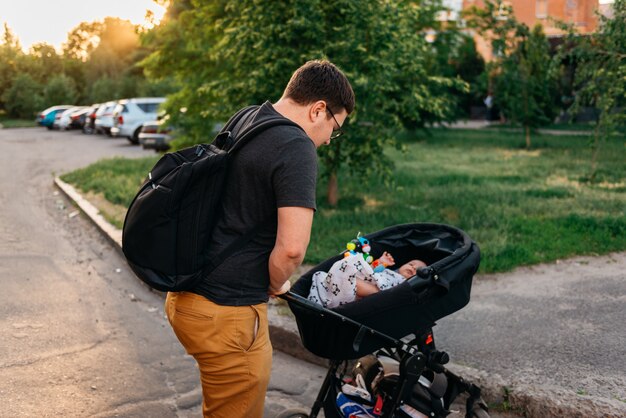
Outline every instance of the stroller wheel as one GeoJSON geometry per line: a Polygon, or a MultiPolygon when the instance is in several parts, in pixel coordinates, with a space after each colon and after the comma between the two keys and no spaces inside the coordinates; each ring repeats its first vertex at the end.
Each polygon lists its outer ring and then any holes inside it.
{"type": "Polygon", "coordinates": [[[471,413],[471,418],[490,418],[490,416],[488,412],[479,405],[475,405],[471,413]]]}
{"type": "Polygon", "coordinates": [[[309,413],[307,410],[299,408],[291,408],[293,409],[288,409],[283,411],[275,417],[278,418],[307,418],[309,417],[309,413]]]}

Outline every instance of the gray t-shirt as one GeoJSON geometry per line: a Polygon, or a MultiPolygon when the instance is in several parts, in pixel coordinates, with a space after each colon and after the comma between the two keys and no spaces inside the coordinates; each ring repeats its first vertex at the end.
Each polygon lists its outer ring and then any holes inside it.
{"type": "MultiPolygon", "coordinates": [[[[213,258],[239,237],[258,225],[263,225],[253,238],[239,250],[225,260],[197,286],[193,291],[220,305],[241,306],[263,303],[268,300],[269,273],[268,264],[269,256],[275,244],[277,228],[277,207],[303,207],[315,209],[315,195],[317,172],[317,159],[315,146],[312,141],[300,127],[289,125],[278,125],[262,132],[237,151],[230,167],[225,191],[223,195],[223,214],[216,226],[211,239],[209,257],[213,258]]],[[[259,107],[253,121],[282,116],[267,102],[259,107]]]]}

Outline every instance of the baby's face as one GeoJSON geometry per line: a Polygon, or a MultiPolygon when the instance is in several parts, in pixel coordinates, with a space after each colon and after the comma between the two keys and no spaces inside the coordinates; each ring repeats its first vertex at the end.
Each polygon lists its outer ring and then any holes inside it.
{"type": "Polygon", "coordinates": [[[398,269],[398,273],[399,273],[404,277],[408,279],[409,278],[415,275],[418,268],[425,267],[426,265],[425,263],[419,260],[413,260],[403,265],[398,269]]]}

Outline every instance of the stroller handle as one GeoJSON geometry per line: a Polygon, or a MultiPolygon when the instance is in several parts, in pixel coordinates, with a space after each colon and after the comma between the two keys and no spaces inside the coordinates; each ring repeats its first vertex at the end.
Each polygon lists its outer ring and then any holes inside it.
{"type": "Polygon", "coordinates": [[[317,313],[324,314],[328,312],[333,312],[324,308],[320,305],[313,302],[289,290],[289,291],[279,295],[275,296],[289,302],[291,302],[299,306],[316,311],[317,313]]]}

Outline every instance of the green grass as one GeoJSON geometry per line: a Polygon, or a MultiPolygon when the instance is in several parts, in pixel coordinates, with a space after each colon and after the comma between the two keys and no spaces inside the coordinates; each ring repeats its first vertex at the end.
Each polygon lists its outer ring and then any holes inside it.
{"type": "MultiPolygon", "coordinates": [[[[62,175],[61,180],[74,185],[84,192],[102,193],[106,199],[113,204],[128,207],[137,191],[146,178],[148,173],[159,157],[155,156],[141,159],[128,159],[118,157],[99,161],[87,167],[62,175]]],[[[121,226],[122,219],[114,223],[121,226]]]]}
{"type": "Polygon", "coordinates": [[[309,257],[315,262],[338,250],[359,231],[372,232],[389,225],[408,222],[438,222],[456,225],[470,234],[481,246],[483,257],[481,268],[483,272],[506,271],[520,265],[550,261],[578,254],[600,254],[626,248],[626,152],[624,139],[603,143],[596,182],[590,184],[585,180],[589,173],[590,150],[586,138],[576,137],[534,136],[534,150],[528,152],[523,149],[524,140],[521,134],[505,134],[489,130],[475,131],[439,130],[423,141],[407,141],[407,154],[391,150],[387,153],[396,161],[395,184],[391,189],[369,179],[358,179],[345,176],[340,180],[344,199],[336,210],[321,204],[315,220],[309,257]]]}
{"type": "Polygon", "coordinates": [[[4,113],[0,113],[0,128],[16,128],[29,127],[33,127],[37,126],[34,119],[14,119],[7,117],[4,113]]]}
{"type": "MultiPolygon", "coordinates": [[[[386,185],[376,178],[359,178],[345,172],[340,175],[341,200],[337,208],[328,207],[323,200],[325,193],[325,182],[320,180],[318,206],[306,262],[316,263],[338,253],[358,232],[369,233],[394,224],[417,222],[434,222],[454,225],[464,230],[480,245],[482,254],[481,272],[507,271],[517,266],[551,261],[575,255],[600,254],[626,249],[626,144],[623,138],[614,138],[602,144],[596,178],[593,183],[588,181],[591,151],[586,137],[564,136],[534,136],[532,151],[523,150],[524,140],[521,134],[488,130],[434,130],[431,136],[421,140],[408,137],[405,141],[407,153],[390,148],[386,154],[396,161],[393,186],[386,185]]],[[[63,176],[64,180],[78,185],[81,189],[102,192],[112,202],[127,205],[156,159],[150,158],[142,160],[106,160],[88,168],[63,176]]]]}

